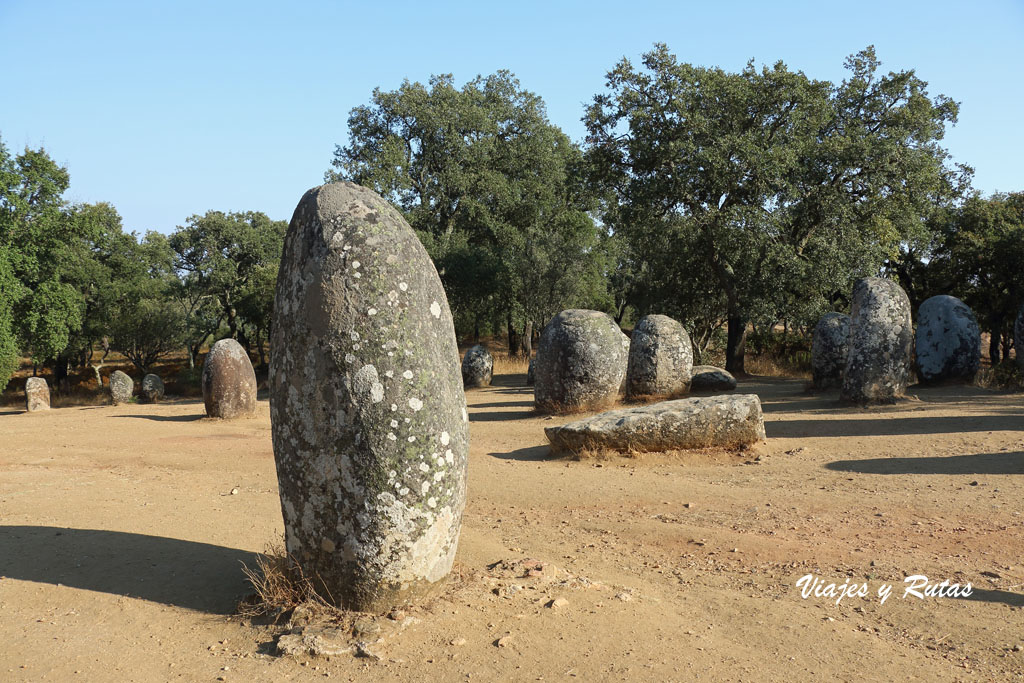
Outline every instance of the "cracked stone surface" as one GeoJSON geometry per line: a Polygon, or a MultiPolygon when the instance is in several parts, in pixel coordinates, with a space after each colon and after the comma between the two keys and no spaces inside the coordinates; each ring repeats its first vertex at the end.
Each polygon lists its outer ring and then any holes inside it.
{"type": "Polygon", "coordinates": [[[693,356],[691,342],[687,332],[679,322],[667,316],[654,314],[643,316],[634,328],[629,349],[626,382],[626,398],[645,396],[677,396],[687,393],[690,386],[693,356]]]}
{"type": "Polygon", "coordinates": [[[465,501],[468,448],[468,418],[452,317],[439,277],[422,244],[398,211],[374,192],[351,183],[333,183],[309,190],[298,204],[286,235],[275,297],[269,380],[272,433],[288,553],[331,601],[354,610],[375,611],[415,601],[437,590],[453,567],[465,501]]]}
{"type": "Polygon", "coordinates": [[[734,395],[690,398],[662,402],[634,408],[610,411],[563,425],[544,429],[554,453],[576,453],[582,450],[603,450],[651,452],[716,447],[743,447],[765,440],[764,422],[759,398],[751,393],[734,395]]]}
{"type": "Polygon", "coordinates": [[[115,405],[126,403],[131,399],[134,388],[134,383],[130,376],[120,370],[116,370],[109,376],[109,390],[112,402],[115,405]]]}
{"type": "Polygon", "coordinates": [[[539,340],[534,373],[534,394],[536,407],[543,412],[579,412],[601,408],[616,402],[624,381],[627,361],[628,338],[621,331],[609,315],[597,311],[582,309],[569,309],[557,314],[545,327],[539,340]]]}
{"type": "Polygon", "coordinates": [[[859,404],[888,403],[902,397],[910,381],[914,338],[909,299],[903,289],[894,281],[882,278],[872,277],[858,280],[854,286],[851,309],[849,348],[841,389],[841,400],[859,404]]]}
{"type": "Polygon", "coordinates": [[[493,357],[483,345],[477,344],[467,350],[461,364],[461,371],[465,388],[490,386],[493,374],[493,357]]]}
{"type": "Polygon", "coordinates": [[[38,377],[31,377],[26,380],[25,390],[26,398],[26,408],[28,412],[33,412],[46,410],[50,410],[50,392],[48,384],[44,378],[38,377]]]}
{"type": "Polygon", "coordinates": [[[947,295],[938,295],[925,300],[919,308],[915,344],[917,372],[921,381],[926,383],[949,382],[972,382],[980,367],[981,349],[980,329],[972,310],[960,299],[947,295]]]}
{"type": "Polygon", "coordinates": [[[228,338],[217,341],[211,348],[204,362],[201,381],[206,412],[209,417],[227,419],[251,417],[255,413],[257,397],[257,382],[252,364],[244,348],[234,339],[228,338]]]}
{"type": "Polygon", "coordinates": [[[814,330],[811,351],[812,378],[813,386],[818,391],[841,387],[849,347],[849,338],[850,316],[837,312],[830,312],[821,317],[814,330]]]}

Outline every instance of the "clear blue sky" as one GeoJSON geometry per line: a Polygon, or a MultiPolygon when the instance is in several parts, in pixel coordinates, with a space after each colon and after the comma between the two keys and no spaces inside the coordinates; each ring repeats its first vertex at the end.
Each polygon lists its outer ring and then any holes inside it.
{"type": "Polygon", "coordinates": [[[348,110],[369,100],[373,88],[394,89],[406,78],[425,82],[434,73],[453,73],[458,83],[505,68],[546,101],[550,119],[578,141],[583,136],[582,106],[604,87],[604,75],[624,55],[635,61],[656,42],[665,42],[682,61],[738,71],[752,57],[758,64],[780,61],[817,79],[841,80],[843,58],[873,43],[886,71],[914,68],[933,94],[946,94],[962,104],[959,125],[948,131],[945,143],[955,160],[976,167],[975,186],[983,192],[1024,190],[1024,4],[1023,0],[808,2],[459,2],[138,2],[0,0],[0,62],[3,66],[0,135],[12,152],[42,145],[72,173],[68,200],[79,202],[110,201],[122,213],[127,230],[170,232],[190,215],[211,210],[260,210],[277,219],[288,219],[304,190],[321,183],[335,144],[346,142],[348,110]]]}

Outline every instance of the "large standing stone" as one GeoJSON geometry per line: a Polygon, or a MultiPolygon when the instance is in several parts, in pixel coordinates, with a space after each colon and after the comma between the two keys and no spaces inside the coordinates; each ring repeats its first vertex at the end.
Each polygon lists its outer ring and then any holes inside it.
{"type": "Polygon", "coordinates": [[[633,331],[628,360],[626,386],[626,398],[645,396],[675,396],[684,394],[689,390],[693,358],[690,338],[681,324],[668,316],[660,315],[646,315],[638,322],[633,331]]]}
{"type": "Polygon", "coordinates": [[[149,402],[158,402],[164,397],[165,391],[164,384],[159,376],[151,373],[144,376],[141,385],[140,394],[143,399],[149,402]]]}
{"type": "Polygon", "coordinates": [[[814,389],[821,391],[841,386],[848,355],[850,316],[837,312],[830,312],[822,316],[814,330],[811,351],[812,379],[814,389]]]}
{"type": "Polygon", "coordinates": [[[27,379],[25,387],[26,401],[26,408],[28,412],[33,412],[46,410],[50,410],[50,393],[48,384],[44,378],[38,377],[31,377],[27,379]]]}
{"type": "Polygon", "coordinates": [[[604,450],[648,452],[716,447],[744,447],[766,439],[761,406],[758,396],[751,394],[735,395],[691,398],[655,403],[640,407],[610,411],[560,426],[546,428],[545,432],[556,454],[566,452],[577,453],[583,450],[604,450]]]}
{"type": "Polygon", "coordinates": [[[731,391],[736,389],[737,381],[733,375],[724,369],[707,365],[699,365],[692,368],[690,389],[694,391],[731,391]]]}
{"type": "Polygon", "coordinates": [[[855,284],[852,298],[849,348],[841,389],[841,400],[860,404],[891,402],[902,396],[909,382],[912,364],[913,332],[909,298],[899,285],[888,279],[870,277],[858,280],[855,284]]]}
{"type": "Polygon", "coordinates": [[[980,329],[972,310],[958,298],[946,295],[938,295],[925,300],[918,309],[918,316],[915,347],[918,376],[922,382],[964,381],[972,382],[980,367],[981,348],[980,329]]]}
{"type": "Polygon", "coordinates": [[[227,338],[214,343],[206,357],[202,371],[201,382],[207,417],[230,419],[249,417],[255,413],[257,398],[257,381],[253,367],[245,349],[235,339],[227,338]]]}
{"type": "Polygon", "coordinates": [[[464,388],[481,387],[490,386],[493,374],[493,357],[483,345],[477,344],[468,349],[462,361],[461,368],[464,388]]]}
{"type": "Polygon", "coordinates": [[[328,599],[352,609],[374,611],[410,601],[439,587],[453,565],[465,501],[468,446],[468,418],[451,313],[438,274],[418,238],[397,210],[372,191],[350,183],[336,183],[309,190],[297,206],[286,236],[276,290],[269,376],[273,441],[285,525],[287,550],[328,599]]]}
{"type": "Polygon", "coordinates": [[[134,388],[134,383],[130,376],[119,370],[114,370],[109,377],[109,389],[113,405],[123,404],[129,402],[132,397],[134,388]]]}
{"type": "Polygon", "coordinates": [[[571,412],[592,410],[608,406],[616,401],[625,375],[627,356],[624,335],[609,315],[592,310],[570,309],[557,314],[544,328],[538,346],[535,368],[535,404],[539,410],[547,412],[571,412]]]}
{"type": "Polygon", "coordinates": [[[1022,306],[1015,321],[1014,332],[1014,345],[1016,356],[1016,361],[1019,368],[1024,372],[1024,306],[1022,306]]]}

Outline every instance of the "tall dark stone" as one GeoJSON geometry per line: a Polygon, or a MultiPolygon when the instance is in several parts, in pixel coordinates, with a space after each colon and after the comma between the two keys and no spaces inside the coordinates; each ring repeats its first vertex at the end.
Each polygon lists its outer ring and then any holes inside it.
{"type": "Polygon", "coordinates": [[[372,191],[348,182],[310,189],[297,206],[286,236],[276,290],[269,376],[272,430],[288,553],[315,582],[324,597],[350,609],[373,611],[408,602],[436,589],[449,572],[455,556],[466,492],[468,422],[452,316],[437,272],[418,238],[397,210],[372,191]]]}
{"type": "Polygon", "coordinates": [[[901,287],[892,280],[873,277],[858,280],[855,284],[852,297],[849,348],[841,389],[841,400],[859,404],[892,402],[903,395],[911,377],[913,343],[914,339],[909,298],[901,287]]]}
{"type": "Polygon", "coordinates": [[[938,295],[925,300],[918,309],[918,315],[915,348],[917,372],[921,381],[926,383],[949,382],[972,382],[980,368],[981,346],[980,329],[972,310],[958,298],[946,295],[938,295]]]}
{"type": "Polygon", "coordinates": [[[493,375],[493,357],[483,345],[477,344],[467,350],[462,360],[461,369],[464,387],[469,388],[490,386],[493,375]]]}

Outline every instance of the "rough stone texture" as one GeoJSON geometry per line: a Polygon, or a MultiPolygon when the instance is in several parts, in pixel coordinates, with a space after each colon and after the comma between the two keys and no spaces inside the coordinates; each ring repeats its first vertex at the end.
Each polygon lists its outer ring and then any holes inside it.
{"type": "Polygon", "coordinates": [[[624,380],[627,361],[627,346],[623,334],[610,316],[593,310],[569,309],[557,314],[545,327],[539,340],[535,368],[535,406],[543,412],[569,412],[590,410],[604,407],[616,401],[624,380]]]}
{"type": "Polygon", "coordinates": [[[377,611],[415,600],[439,587],[453,565],[465,502],[468,449],[468,418],[452,317],[439,277],[423,246],[397,210],[373,192],[348,182],[310,189],[297,206],[286,236],[276,290],[269,376],[273,441],[288,551],[308,576],[315,577],[324,596],[352,610],[377,611]]]}
{"type": "Polygon", "coordinates": [[[735,395],[691,398],[661,402],[640,407],[606,412],[560,426],[546,428],[545,432],[555,453],[595,450],[638,451],[645,452],[717,447],[733,447],[746,446],[766,439],[760,400],[753,394],[735,395]]]}
{"type": "Polygon", "coordinates": [[[483,345],[478,344],[468,349],[462,361],[461,368],[463,383],[465,388],[490,386],[493,373],[493,357],[483,345]]]}
{"type": "Polygon", "coordinates": [[[980,329],[972,310],[958,298],[947,295],[938,295],[925,300],[918,309],[915,350],[918,377],[922,382],[931,383],[953,381],[972,382],[980,367],[981,349],[980,329]]]}
{"type": "Polygon", "coordinates": [[[1022,306],[1015,321],[1014,332],[1014,344],[1016,356],[1016,361],[1020,369],[1024,372],[1024,306],[1022,306]]]}
{"type": "Polygon", "coordinates": [[[132,397],[134,388],[134,383],[130,376],[120,370],[116,370],[109,376],[109,389],[112,402],[115,405],[121,404],[129,402],[132,397]]]}
{"type": "Polygon", "coordinates": [[[631,341],[631,337],[620,330],[621,335],[622,333],[622,343],[624,352],[623,359],[624,365],[622,379],[620,384],[618,394],[624,396],[627,391],[628,363],[631,341]]]}
{"type": "Polygon", "coordinates": [[[852,297],[849,347],[840,396],[843,401],[860,404],[892,402],[903,395],[910,379],[912,365],[913,335],[910,302],[904,290],[896,283],[887,279],[872,277],[858,280],[855,284],[852,297]]]}
{"type": "Polygon", "coordinates": [[[50,393],[48,384],[44,378],[36,377],[31,377],[27,379],[25,387],[26,403],[26,408],[28,412],[33,412],[46,410],[50,410],[50,393]]]}
{"type": "Polygon", "coordinates": [[[814,329],[811,353],[812,377],[813,387],[818,390],[825,390],[841,386],[848,354],[850,317],[837,311],[824,314],[814,329]]]}
{"type": "Polygon", "coordinates": [[[159,376],[151,373],[144,376],[141,384],[140,395],[146,402],[158,402],[165,396],[165,389],[164,384],[159,376]]]}
{"type": "Polygon", "coordinates": [[[625,392],[628,399],[643,396],[676,396],[684,394],[689,390],[693,359],[690,338],[680,323],[665,315],[646,315],[634,327],[629,351],[625,392]]]}
{"type": "Polygon", "coordinates": [[[714,366],[702,365],[692,367],[691,383],[690,388],[694,391],[731,391],[737,388],[737,382],[734,376],[726,370],[714,366]]]}
{"type": "Polygon", "coordinates": [[[535,357],[530,359],[528,367],[527,376],[526,382],[528,386],[533,386],[535,383],[535,357]]]}
{"type": "Polygon", "coordinates": [[[257,398],[257,383],[253,366],[244,348],[235,339],[227,338],[218,341],[212,346],[205,360],[202,372],[201,381],[206,413],[208,417],[227,419],[250,417],[255,413],[257,398]]]}

